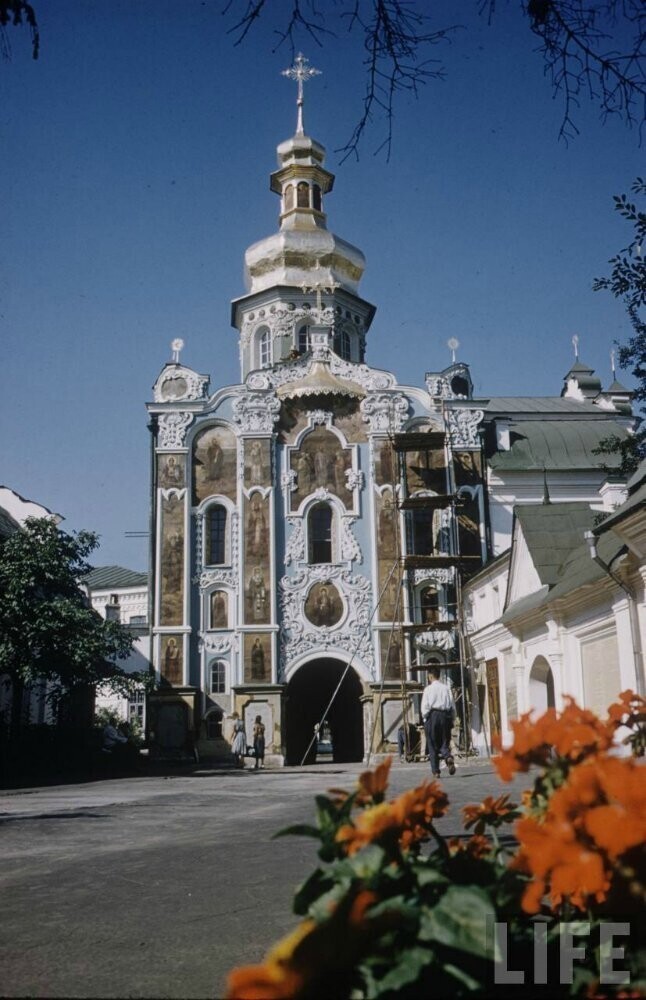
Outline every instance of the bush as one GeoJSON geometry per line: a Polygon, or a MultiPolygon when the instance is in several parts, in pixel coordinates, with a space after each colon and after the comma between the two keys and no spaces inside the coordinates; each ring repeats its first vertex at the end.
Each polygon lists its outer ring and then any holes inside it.
{"type": "Polygon", "coordinates": [[[533,723],[528,714],[513,724],[514,743],[494,760],[500,777],[508,781],[515,773],[538,769],[519,809],[506,794],[463,808],[465,835],[446,840],[434,824],[448,809],[448,798],[437,781],[428,781],[390,801],[385,800],[391,759],[362,774],[354,794],[334,789],[316,799],[317,825],[300,825],[281,832],[317,838],[322,863],[296,892],[293,910],[304,919],[293,933],[273,947],[262,964],[232,970],[228,985],[228,1000],[307,998],[398,998],[541,996],[644,996],[644,950],[637,935],[646,896],[646,789],[642,764],[633,757],[612,756],[617,727],[628,724],[633,754],[643,754],[646,701],[626,691],[605,722],[568,699],[560,716],[552,709],[533,723]],[[608,987],[609,947],[604,928],[610,920],[626,923],[622,967],[629,969],[629,993],[617,979],[608,987]],[[564,931],[589,934],[585,957],[575,962],[571,983],[559,964],[564,931]],[[524,973],[524,987],[505,979],[504,950],[508,948],[510,970],[524,973]],[[516,840],[510,848],[501,842],[500,828],[513,822],[516,840]],[[535,948],[546,960],[546,976],[535,970],[535,948]],[[433,850],[422,853],[428,841],[433,850]]]}

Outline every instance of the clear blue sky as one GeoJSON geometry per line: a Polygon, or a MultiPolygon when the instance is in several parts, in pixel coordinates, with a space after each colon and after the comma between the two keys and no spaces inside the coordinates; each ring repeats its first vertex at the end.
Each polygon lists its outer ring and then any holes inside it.
{"type": "MultiPolygon", "coordinates": [[[[123,531],[147,529],[149,444],[144,403],[177,335],[187,342],[181,360],[212,377],[212,387],[239,380],[236,334],[229,326],[229,300],[242,294],[244,248],[276,229],[278,202],[267,186],[277,144],[295,130],[294,86],[279,74],[292,60],[287,47],[272,53],[271,25],[235,48],[220,0],[36,0],[42,36],[41,59],[32,62],[27,31],[10,29],[13,61],[0,63],[0,179],[5,203],[0,228],[0,322],[3,336],[1,403],[3,458],[0,482],[64,515],[66,529],[96,529],[102,541],[93,561],[145,569],[147,542],[126,539],[123,531]]],[[[448,78],[398,102],[391,162],[372,154],[383,138],[383,122],[371,125],[359,161],[340,162],[334,150],[346,142],[361,108],[363,77],[358,41],[342,37],[320,49],[304,37],[299,44],[324,75],[307,86],[306,130],[324,144],[337,182],[326,204],[329,227],[364,251],[368,264],[360,291],[379,308],[368,341],[368,362],[394,370],[401,383],[421,385],[425,372],[449,364],[448,337],[460,339],[458,358],[470,362],[476,390],[481,395],[558,394],[572,359],[571,337],[579,333],[581,358],[597,369],[607,385],[611,343],[630,334],[623,310],[608,294],[591,292],[592,278],[607,271],[606,260],[628,241],[630,230],[613,211],[612,195],[626,190],[644,166],[637,135],[613,120],[602,126],[596,110],[584,102],[576,118],[582,134],[568,146],[557,140],[563,107],[552,95],[534,39],[513,3],[501,5],[492,27],[476,15],[477,2],[437,3],[439,24],[460,20],[467,26],[441,51],[448,78]]]]}

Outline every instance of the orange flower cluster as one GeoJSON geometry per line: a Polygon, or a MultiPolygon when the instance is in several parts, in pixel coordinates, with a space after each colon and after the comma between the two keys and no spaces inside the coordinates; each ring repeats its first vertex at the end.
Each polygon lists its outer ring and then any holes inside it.
{"type": "Polygon", "coordinates": [[[468,838],[461,838],[455,837],[448,839],[447,844],[449,854],[453,857],[466,855],[475,859],[480,859],[486,857],[491,853],[492,847],[491,841],[487,837],[480,834],[475,834],[468,838]]]}
{"type": "Polygon", "coordinates": [[[243,966],[233,969],[229,975],[227,986],[227,1000],[291,1000],[300,994],[305,984],[305,976],[293,966],[292,961],[295,952],[303,940],[310,935],[316,926],[314,920],[306,920],[270,950],[264,963],[250,966],[243,966]]]}
{"type": "Polygon", "coordinates": [[[434,819],[443,815],[448,807],[448,799],[438,783],[434,781],[423,783],[416,788],[408,790],[390,803],[381,802],[359,814],[353,824],[346,824],[337,831],[336,840],[344,846],[348,854],[352,855],[368,844],[378,843],[382,846],[392,846],[397,842],[402,849],[407,850],[414,844],[426,839],[434,819]]]}
{"type": "Polygon", "coordinates": [[[591,711],[580,708],[571,697],[565,697],[566,706],[559,716],[554,709],[549,709],[536,720],[531,721],[531,713],[526,713],[511,725],[514,736],[513,745],[494,758],[494,764],[501,779],[508,782],[516,772],[525,772],[533,765],[544,765],[554,753],[572,763],[576,763],[588,755],[608,749],[612,742],[612,729],[591,711]]]}
{"type": "Polygon", "coordinates": [[[479,805],[468,805],[462,808],[465,830],[473,826],[475,835],[483,833],[487,825],[492,826],[497,826],[512,819],[517,815],[516,806],[510,799],[509,794],[504,794],[495,799],[491,796],[487,796],[479,805]]]}
{"type": "MultiPolygon", "coordinates": [[[[366,921],[366,912],[379,899],[375,893],[361,888],[331,909],[329,919],[321,923],[308,918],[271,949],[262,964],[238,967],[228,975],[226,1000],[301,1000],[306,997],[324,999],[331,995],[346,995],[345,982],[348,970],[352,968],[372,938],[374,926],[366,921]]],[[[393,916],[386,913],[379,917],[376,926],[379,930],[393,925],[393,916]]]]}
{"type": "Polygon", "coordinates": [[[374,771],[366,771],[360,774],[358,781],[358,790],[355,800],[356,804],[360,805],[377,804],[383,801],[388,786],[392,757],[388,757],[384,761],[377,765],[374,771]]]}
{"type": "Polygon", "coordinates": [[[611,726],[646,724],[646,698],[633,692],[632,690],[626,690],[619,695],[619,702],[610,706],[608,710],[609,722],[611,726]]]}
{"type": "Polygon", "coordinates": [[[570,771],[567,782],[555,791],[549,799],[544,818],[525,817],[517,822],[515,830],[521,847],[512,865],[532,876],[534,880],[526,889],[522,902],[525,912],[536,913],[546,892],[554,909],[567,897],[574,906],[583,909],[593,901],[601,902],[606,898],[621,855],[646,841],[646,784],[642,767],[635,760],[599,756],[585,761],[570,771]]]}

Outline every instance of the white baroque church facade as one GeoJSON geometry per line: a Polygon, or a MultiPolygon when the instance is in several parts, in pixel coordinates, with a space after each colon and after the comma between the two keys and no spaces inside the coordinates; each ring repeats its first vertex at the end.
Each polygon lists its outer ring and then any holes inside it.
{"type": "Polygon", "coordinates": [[[573,366],[561,395],[543,401],[474,399],[468,366],[458,363],[426,375],[423,387],[399,386],[395,375],[366,363],[366,344],[375,308],[358,293],[365,262],[362,252],[327,229],[325,207],[335,179],[324,167],[324,147],[303,132],[301,115],[295,136],[277,146],[278,168],[271,176],[271,190],[280,198],[280,230],[245,251],[246,294],[232,302],[232,323],[239,332],[241,383],[211,389],[209,378],[174,360],[161,370],[148,406],[153,453],[151,587],[153,662],[159,688],[149,701],[151,744],[168,753],[194,747],[205,757],[226,757],[232,714],[245,718],[248,735],[258,714],[266,725],[268,756],[293,765],[315,756],[314,727],[325,720],[337,760],[358,760],[392,746],[403,715],[414,722],[425,662],[442,663],[460,701],[464,747],[469,746],[468,729],[482,725],[471,697],[475,674],[462,628],[461,591],[466,579],[510,545],[515,503],[542,503],[547,467],[552,500],[611,506],[600,490],[606,477],[591,454],[595,443],[630,424],[630,393],[617,384],[604,393],[584,365],[573,366]],[[582,459],[553,470],[544,453],[571,428],[582,459]]]}

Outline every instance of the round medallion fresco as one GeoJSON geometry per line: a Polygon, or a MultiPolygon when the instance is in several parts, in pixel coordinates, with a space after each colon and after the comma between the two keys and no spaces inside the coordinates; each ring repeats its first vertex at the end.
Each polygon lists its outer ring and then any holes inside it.
{"type": "Polygon", "coordinates": [[[331,582],[322,582],[314,585],[308,593],[304,609],[306,618],[317,627],[331,627],[338,623],[343,613],[343,604],[337,588],[331,582]]]}

